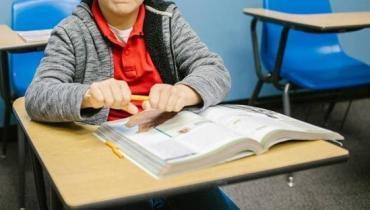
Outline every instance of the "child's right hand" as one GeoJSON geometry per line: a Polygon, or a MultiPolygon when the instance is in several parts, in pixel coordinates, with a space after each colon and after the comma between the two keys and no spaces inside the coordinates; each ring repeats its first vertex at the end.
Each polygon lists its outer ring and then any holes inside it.
{"type": "Polygon", "coordinates": [[[138,112],[138,108],[130,102],[131,100],[131,91],[129,87],[125,81],[118,80],[112,79],[102,81],[93,83],[85,94],[83,100],[81,108],[93,108],[97,109],[105,107],[115,109],[120,109],[125,111],[131,114],[135,114],[138,112]]]}

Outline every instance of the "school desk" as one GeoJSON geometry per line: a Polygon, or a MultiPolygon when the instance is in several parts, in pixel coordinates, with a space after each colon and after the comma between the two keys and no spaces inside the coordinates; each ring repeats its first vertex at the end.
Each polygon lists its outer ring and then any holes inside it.
{"type": "MultiPolygon", "coordinates": [[[[353,12],[337,13],[315,14],[293,14],[258,8],[247,8],[242,11],[246,14],[253,17],[251,21],[251,32],[254,60],[256,69],[256,73],[259,79],[250,101],[251,105],[256,99],[265,81],[273,84],[277,87],[282,88],[280,81],[280,73],[283,62],[286,46],[289,41],[288,37],[289,31],[293,29],[295,30],[313,33],[323,34],[328,33],[339,33],[355,31],[370,27],[370,12],[353,12]],[[261,62],[257,31],[257,22],[274,23],[282,26],[282,29],[273,72],[269,74],[265,75],[262,73],[261,62]]],[[[285,107],[284,113],[290,114],[289,102],[284,99],[285,107]]]]}
{"type": "MultiPolygon", "coordinates": [[[[6,158],[6,152],[8,137],[8,132],[11,118],[12,106],[12,100],[9,76],[8,53],[17,52],[26,52],[43,50],[47,43],[47,39],[41,42],[37,42],[27,43],[15,32],[10,29],[7,25],[0,25],[0,52],[1,74],[1,87],[2,91],[1,91],[4,102],[4,109],[5,107],[3,118],[4,126],[2,138],[2,150],[0,156],[0,158],[6,158]]],[[[24,161],[25,159],[24,144],[20,142],[18,144],[18,151],[19,155],[18,159],[19,165],[19,201],[20,209],[24,209],[24,191],[25,193],[24,184],[25,175],[24,172],[24,161]]]]}
{"type": "Polygon", "coordinates": [[[13,106],[14,112],[27,137],[32,155],[34,172],[36,176],[38,185],[38,196],[42,209],[46,209],[45,194],[43,188],[42,171],[46,172],[47,176],[51,183],[52,209],[81,209],[104,208],[147,199],[153,197],[187,192],[212,186],[218,186],[245,181],[312,168],[343,162],[349,158],[349,151],[336,145],[323,141],[312,141],[290,142],[279,144],[263,155],[249,157],[215,166],[188,172],[156,180],[132,163],[127,159],[120,159],[112,153],[111,149],[92,135],[96,127],[77,123],[38,123],[31,120],[25,110],[24,97],[16,100],[13,106]]]}

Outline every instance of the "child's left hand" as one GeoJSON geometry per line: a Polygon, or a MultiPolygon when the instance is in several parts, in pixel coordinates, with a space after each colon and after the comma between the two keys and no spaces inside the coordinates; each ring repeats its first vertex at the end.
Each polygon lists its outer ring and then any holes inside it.
{"type": "Polygon", "coordinates": [[[155,109],[166,112],[177,112],[181,111],[184,107],[189,106],[200,104],[202,100],[198,93],[190,87],[185,85],[180,84],[176,85],[158,84],[153,86],[150,92],[149,97],[149,101],[143,102],[143,109],[146,110],[151,109],[155,109]]]}

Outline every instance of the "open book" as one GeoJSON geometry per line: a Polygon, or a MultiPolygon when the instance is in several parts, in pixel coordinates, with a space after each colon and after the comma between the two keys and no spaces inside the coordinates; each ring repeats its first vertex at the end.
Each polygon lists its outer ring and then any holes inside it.
{"type": "Polygon", "coordinates": [[[44,30],[40,30],[22,31],[17,31],[17,33],[24,41],[28,43],[29,42],[40,42],[47,41],[49,38],[52,31],[52,29],[46,29],[44,30]]]}
{"type": "Polygon", "coordinates": [[[147,132],[138,133],[138,127],[130,128],[125,127],[126,119],[104,123],[98,128],[95,134],[100,140],[113,142],[125,156],[151,175],[157,178],[202,167],[209,166],[255,154],[259,155],[265,152],[273,145],[289,140],[343,140],[342,136],[338,133],[303,122],[269,110],[254,107],[238,105],[223,105],[209,108],[204,112],[197,114],[187,111],[182,111],[173,118],[147,132]]]}

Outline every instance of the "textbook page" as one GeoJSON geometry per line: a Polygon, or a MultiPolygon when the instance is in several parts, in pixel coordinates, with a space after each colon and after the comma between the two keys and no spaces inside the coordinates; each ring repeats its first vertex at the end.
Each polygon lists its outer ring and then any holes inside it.
{"type": "Polygon", "coordinates": [[[265,142],[261,142],[265,136],[275,131],[282,131],[282,130],[294,132],[304,132],[308,133],[312,132],[319,133],[326,133],[331,131],[300,121],[272,111],[259,108],[241,105],[225,105],[223,106],[219,106],[211,107],[200,115],[204,117],[231,129],[239,133],[244,136],[254,139],[262,144],[265,142]]]}
{"type": "MultiPolygon", "coordinates": [[[[166,161],[180,159],[187,157],[206,153],[237,139],[242,137],[234,132],[200,116],[191,112],[184,111],[179,113],[173,118],[158,126],[146,132],[138,133],[138,127],[128,128],[125,125],[128,120],[124,120],[108,123],[114,130],[124,136],[127,141],[131,141],[139,145],[144,149],[155,155],[161,159],[166,161]]],[[[114,142],[119,144],[119,140],[114,142]]]]}

